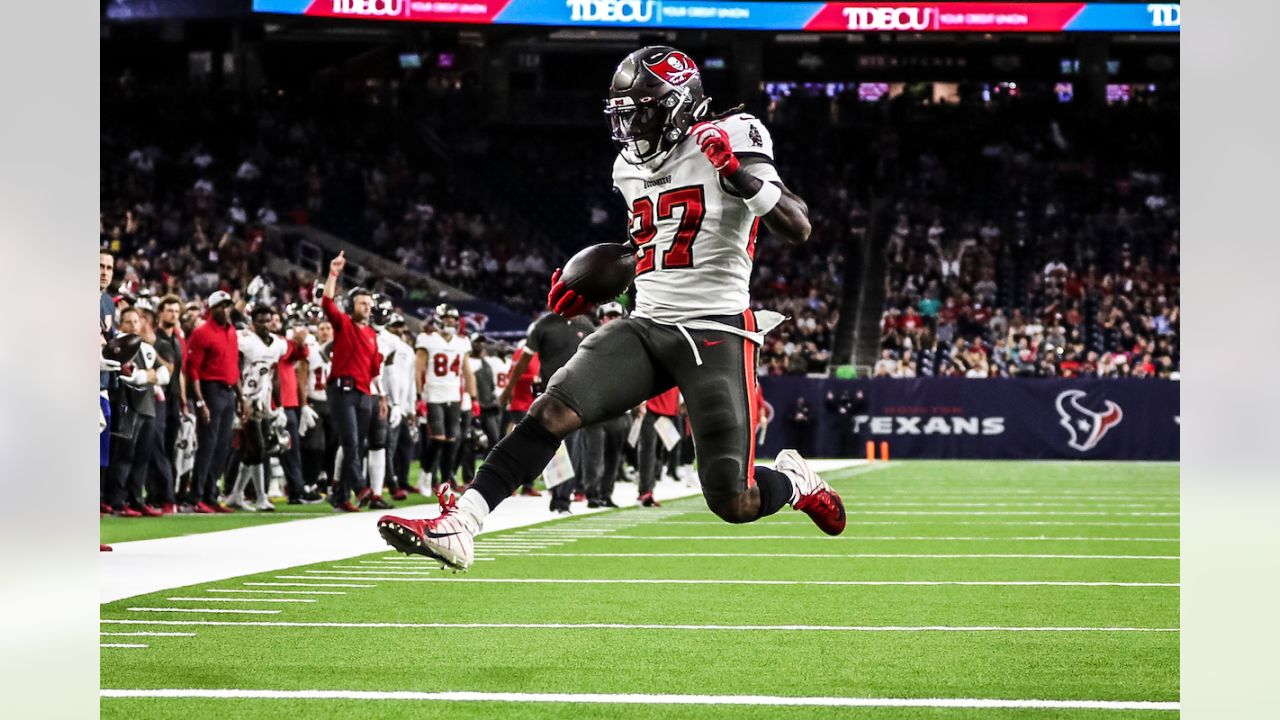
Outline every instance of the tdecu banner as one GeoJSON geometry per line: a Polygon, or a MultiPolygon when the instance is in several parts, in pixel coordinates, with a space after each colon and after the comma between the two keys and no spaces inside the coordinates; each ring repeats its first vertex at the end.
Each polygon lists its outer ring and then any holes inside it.
{"type": "Polygon", "coordinates": [[[861,456],[866,441],[888,441],[893,458],[928,458],[1178,460],[1179,454],[1180,403],[1178,382],[1155,380],[1068,380],[940,378],[845,380],[772,377],[761,379],[762,390],[775,412],[761,455],[792,446],[813,457],[861,456]],[[808,422],[796,422],[806,412],[808,422]]]}
{"type": "Polygon", "coordinates": [[[615,27],[636,27],[825,32],[1134,32],[1178,32],[1180,28],[1180,3],[942,2],[781,2],[770,0],[271,0],[253,0],[254,12],[337,18],[408,22],[615,27]]]}

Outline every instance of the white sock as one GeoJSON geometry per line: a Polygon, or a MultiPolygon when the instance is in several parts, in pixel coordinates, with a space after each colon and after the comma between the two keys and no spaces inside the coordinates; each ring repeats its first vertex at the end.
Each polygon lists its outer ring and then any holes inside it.
{"type": "Polygon", "coordinates": [[[249,480],[249,474],[252,470],[252,466],[241,464],[239,472],[231,494],[228,499],[230,503],[242,502],[244,496],[243,492],[249,480]]]}
{"type": "Polygon", "coordinates": [[[485,518],[489,514],[490,509],[484,496],[477,490],[472,488],[465,491],[456,501],[456,507],[459,514],[466,518],[473,531],[479,531],[485,518]]]}
{"type": "Polygon", "coordinates": [[[384,488],[386,465],[386,449],[370,449],[368,453],[367,463],[368,475],[372,492],[375,497],[380,497],[384,488]]]}
{"type": "Polygon", "coordinates": [[[269,503],[266,492],[265,483],[265,464],[259,464],[252,467],[252,478],[257,497],[257,504],[262,505],[269,503]]]}

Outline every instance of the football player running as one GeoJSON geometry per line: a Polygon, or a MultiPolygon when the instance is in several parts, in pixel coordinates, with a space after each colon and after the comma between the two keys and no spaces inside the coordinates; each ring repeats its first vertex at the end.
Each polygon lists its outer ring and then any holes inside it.
{"type": "MultiPolygon", "coordinates": [[[[444,499],[440,517],[416,521],[386,516],[377,523],[384,539],[399,551],[430,556],[455,569],[466,569],[473,561],[473,540],[488,513],[546,466],[564,438],[576,429],[612,418],[674,386],[683,392],[698,453],[701,484],[708,507],[726,522],[745,523],[773,514],[787,504],[807,514],[822,531],[837,536],[846,526],[842,500],[793,449],[780,452],[773,468],[754,465],[757,355],[764,334],[784,319],[778,313],[750,310],[749,280],[760,222],[776,235],[799,244],[810,234],[806,203],[784,186],[775,167],[771,137],[759,119],[738,111],[711,115],[697,66],[686,54],[669,47],[653,46],[630,53],[615,70],[605,109],[619,154],[613,168],[613,183],[630,208],[629,236],[636,249],[636,308],[630,317],[609,323],[588,337],[515,429],[494,448],[469,489],[456,500],[444,499]]],[[[561,282],[556,270],[547,306],[567,318],[587,311],[592,304],[561,282]]]]}

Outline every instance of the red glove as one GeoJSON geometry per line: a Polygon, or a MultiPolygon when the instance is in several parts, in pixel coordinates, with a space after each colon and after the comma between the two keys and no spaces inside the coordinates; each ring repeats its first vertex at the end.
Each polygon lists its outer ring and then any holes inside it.
{"type": "Polygon", "coordinates": [[[471,408],[471,412],[474,417],[480,417],[482,413],[481,406],[478,400],[473,400],[471,408]]]}
{"type": "Polygon", "coordinates": [[[567,319],[582,314],[590,309],[594,305],[560,281],[561,269],[557,268],[552,277],[552,283],[547,302],[547,308],[567,319]]]}
{"type": "Polygon", "coordinates": [[[415,412],[418,417],[427,417],[427,409],[426,402],[422,400],[417,400],[415,407],[415,412]]]}
{"type": "Polygon", "coordinates": [[[722,177],[727,177],[739,170],[740,164],[732,150],[728,134],[720,127],[710,122],[700,122],[692,128],[692,133],[701,150],[708,160],[722,177]]]}

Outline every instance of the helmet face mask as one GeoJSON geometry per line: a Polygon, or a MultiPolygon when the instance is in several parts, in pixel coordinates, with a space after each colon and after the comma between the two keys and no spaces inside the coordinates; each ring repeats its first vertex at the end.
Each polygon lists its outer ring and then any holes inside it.
{"type": "Polygon", "coordinates": [[[709,100],[704,95],[699,71],[691,59],[682,52],[666,46],[649,46],[633,52],[623,60],[615,71],[604,111],[609,121],[612,140],[625,161],[634,165],[641,165],[662,158],[682,140],[695,122],[705,115],[709,100]]]}
{"type": "Polygon", "coordinates": [[[459,322],[460,314],[456,307],[443,302],[435,308],[435,319],[440,333],[446,336],[451,336],[457,333],[459,322]]]}

